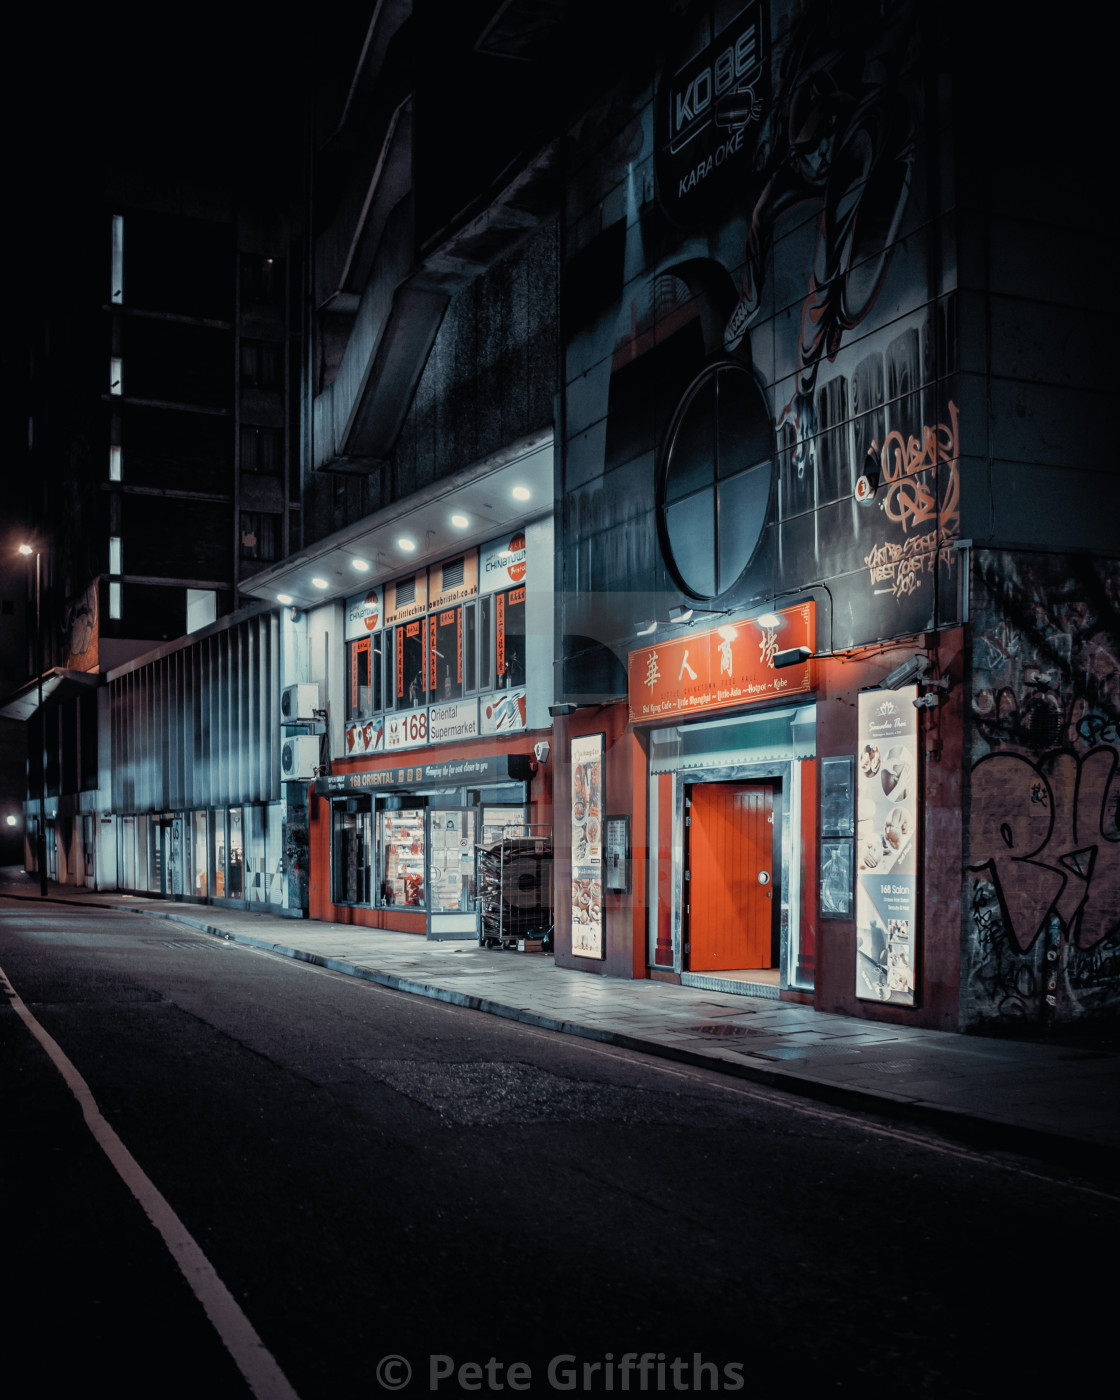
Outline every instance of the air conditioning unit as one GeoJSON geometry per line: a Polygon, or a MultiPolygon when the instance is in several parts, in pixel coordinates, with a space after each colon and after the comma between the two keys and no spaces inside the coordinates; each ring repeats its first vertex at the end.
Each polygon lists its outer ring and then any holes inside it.
{"type": "Polygon", "coordinates": [[[315,777],[314,771],[320,760],[320,738],[311,734],[284,739],[282,746],[281,757],[282,781],[309,781],[315,777]]]}
{"type": "Polygon", "coordinates": [[[319,706],[319,689],[317,683],[300,683],[287,686],[282,690],[281,705],[282,723],[308,722],[314,720],[314,712],[319,706]]]}

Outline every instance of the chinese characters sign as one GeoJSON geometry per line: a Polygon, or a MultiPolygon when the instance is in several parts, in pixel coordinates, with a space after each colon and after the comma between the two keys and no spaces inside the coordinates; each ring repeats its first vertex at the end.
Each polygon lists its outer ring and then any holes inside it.
{"type": "Polygon", "coordinates": [[[684,636],[630,653],[628,665],[629,717],[633,723],[783,697],[811,690],[811,660],[779,669],[774,666],[774,654],[801,646],[815,649],[815,615],[812,601],[768,616],[777,621],[765,626],[761,618],[730,624],[705,632],[686,632],[684,636]]]}
{"type": "Polygon", "coordinates": [[[571,740],[571,766],[572,788],[571,813],[571,901],[572,954],[582,957],[599,958],[604,957],[602,902],[602,791],[604,736],[600,733],[571,740]]]}
{"type": "Polygon", "coordinates": [[[858,998],[914,1006],[917,934],[918,711],[914,704],[919,688],[913,686],[894,691],[873,691],[859,694],[859,733],[857,793],[856,992],[858,998]]]}

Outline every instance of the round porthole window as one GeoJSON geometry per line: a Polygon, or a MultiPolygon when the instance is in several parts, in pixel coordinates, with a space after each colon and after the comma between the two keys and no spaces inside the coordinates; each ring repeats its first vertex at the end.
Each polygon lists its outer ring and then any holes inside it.
{"type": "Polygon", "coordinates": [[[725,592],[744,571],[754,554],[766,523],[774,466],[774,434],[765,399],[754,377],[739,364],[723,363],[710,366],[691,384],[682,398],[671,425],[660,481],[658,522],[666,561],[680,586],[695,598],[711,599],[725,592]]]}

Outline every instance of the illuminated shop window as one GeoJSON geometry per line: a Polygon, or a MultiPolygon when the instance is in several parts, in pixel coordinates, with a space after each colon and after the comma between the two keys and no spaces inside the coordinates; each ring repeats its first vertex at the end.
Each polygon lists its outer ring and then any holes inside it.
{"type": "Polygon", "coordinates": [[[112,304],[123,304],[123,216],[113,215],[111,221],[111,257],[110,298],[112,304]]]}
{"type": "Polygon", "coordinates": [[[712,598],[726,591],[744,571],[758,546],[766,521],[772,484],[774,449],[771,419],[762,392],[751,374],[736,364],[711,365],[687,390],[674,416],[659,486],[659,526],[665,558],[679,585],[695,598],[712,598]]]}
{"type": "Polygon", "coordinates": [[[121,584],[112,580],[109,585],[109,613],[110,619],[120,619],[122,615],[121,596],[121,584]]]}
{"type": "Polygon", "coordinates": [[[118,445],[111,445],[109,451],[109,481],[122,481],[122,448],[118,445]]]}
{"type": "Polygon", "coordinates": [[[111,357],[110,364],[110,394],[115,395],[121,395],[123,391],[122,388],[122,360],[118,357],[111,357]]]}
{"type": "Polygon", "coordinates": [[[114,535],[109,538],[109,572],[113,575],[119,575],[123,572],[122,563],[122,544],[121,537],[114,535]]]}

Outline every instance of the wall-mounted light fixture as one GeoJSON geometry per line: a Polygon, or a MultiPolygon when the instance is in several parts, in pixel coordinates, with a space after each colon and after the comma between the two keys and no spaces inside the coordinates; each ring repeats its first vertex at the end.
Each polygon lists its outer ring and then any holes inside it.
{"type": "Polygon", "coordinates": [[[708,616],[726,616],[730,610],[716,610],[692,607],[687,605],[677,605],[669,609],[669,622],[674,623],[688,623],[695,615],[708,616]]]}
{"type": "Polygon", "coordinates": [[[813,655],[812,649],[803,645],[776,652],[773,656],[773,666],[777,669],[802,664],[810,659],[813,655]]]}
{"type": "Polygon", "coordinates": [[[562,702],[549,705],[548,709],[551,717],[565,717],[574,713],[579,708],[575,703],[562,702]]]}
{"type": "Polygon", "coordinates": [[[645,636],[650,635],[656,631],[658,626],[658,620],[655,618],[642,621],[638,623],[635,632],[635,636],[645,636]]]}

